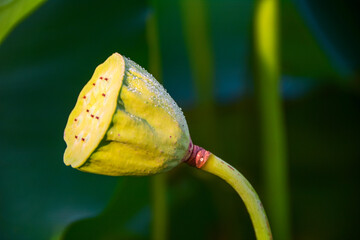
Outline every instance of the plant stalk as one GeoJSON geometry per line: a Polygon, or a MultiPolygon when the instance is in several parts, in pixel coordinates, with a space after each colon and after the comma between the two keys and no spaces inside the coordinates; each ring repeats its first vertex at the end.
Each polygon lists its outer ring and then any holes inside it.
{"type": "Polygon", "coordinates": [[[152,225],[152,239],[157,240],[163,240],[167,239],[167,218],[166,183],[166,174],[159,174],[152,177],[152,210],[153,214],[152,225]]]}
{"type": "MultiPolygon", "coordinates": [[[[167,239],[167,231],[168,219],[166,195],[166,175],[164,174],[154,175],[151,179],[152,197],[152,211],[153,215],[152,222],[152,239],[157,240],[163,240],[167,239]]],[[[150,0],[150,6],[152,7],[152,11],[149,16],[147,20],[147,24],[146,28],[148,47],[149,64],[148,69],[160,83],[162,82],[161,65],[161,57],[159,35],[158,27],[157,10],[157,4],[158,4],[156,0],[150,0]]]]}
{"type": "Polygon", "coordinates": [[[213,105],[214,99],[214,82],[215,78],[214,65],[214,53],[212,48],[210,35],[208,10],[207,8],[206,1],[202,0],[184,0],[180,2],[181,17],[183,26],[185,41],[187,46],[190,64],[196,91],[197,99],[200,106],[213,105]]]}
{"type": "Polygon", "coordinates": [[[190,65],[195,92],[196,102],[196,114],[192,117],[196,121],[202,123],[194,130],[193,134],[197,137],[196,141],[202,141],[207,144],[208,147],[220,149],[222,144],[218,141],[217,125],[218,127],[215,104],[215,96],[214,92],[215,86],[215,55],[211,40],[210,19],[208,6],[206,0],[181,0],[179,3],[182,24],[185,42],[190,65]],[[208,129],[213,129],[214,138],[207,138],[208,133],[208,129]],[[203,121],[203,116],[207,116],[206,121],[203,121]]]}
{"type": "Polygon", "coordinates": [[[219,158],[213,154],[211,154],[204,165],[200,169],[213,174],[221,178],[231,185],[236,191],[242,199],[246,207],[249,214],[255,231],[256,237],[259,240],[268,240],[272,239],[271,231],[266,215],[265,211],[261,202],[257,194],[251,185],[243,175],[230,165],[219,158]]]}
{"type": "Polygon", "coordinates": [[[283,114],[281,106],[280,81],[279,40],[278,41],[279,29],[279,0],[258,0],[255,13],[255,41],[256,63],[256,74],[260,119],[261,124],[263,168],[265,187],[265,203],[269,210],[269,218],[272,224],[274,235],[277,240],[285,240],[290,239],[290,225],[288,195],[288,183],[285,138],[285,132],[283,120],[283,114]]]}

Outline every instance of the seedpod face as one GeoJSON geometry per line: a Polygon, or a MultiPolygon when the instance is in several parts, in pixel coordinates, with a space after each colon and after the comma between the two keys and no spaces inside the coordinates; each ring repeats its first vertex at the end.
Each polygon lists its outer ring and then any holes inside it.
{"type": "Polygon", "coordinates": [[[65,132],[65,140],[68,146],[65,152],[64,160],[66,164],[87,172],[109,175],[148,175],[166,171],[178,165],[185,156],[189,154],[190,138],[186,121],[181,110],[161,85],[146,71],[132,61],[116,53],[97,68],[92,78],[84,88],[79,97],[78,102],[70,116],[65,132]],[[95,90],[97,85],[93,85],[95,79],[99,79],[107,72],[107,81],[112,77],[117,83],[108,83],[109,88],[95,90]],[[92,92],[94,101],[85,106],[82,95],[92,92]],[[83,122],[77,123],[80,112],[83,122]],[[86,133],[90,140],[81,140],[86,133]],[[87,143],[92,143],[91,147],[86,146],[87,143]],[[98,68],[102,70],[97,76],[98,68]],[[94,114],[91,109],[95,110],[98,115],[94,114]],[[104,101],[104,94],[108,101],[104,101]],[[98,124],[92,120],[98,120],[98,124]],[[91,142],[92,138],[97,141],[91,142]],[[109,60],[110,65],[106,65],[109,60]]]}
{"type": "Polygon", "coordinates": [[[81,91],[76,104],[68,119],[64,134],[64,139],[67,144],[67,148],[64,155],[64,160],[65,164],[76,168],[83,165],[102,140],[110,124],[116,109],[119,91],[122,85],[125,67],[124,58],[119,54],[116,53],[111,56],[102,64],[98,66],[90,80],[81,91]]]}

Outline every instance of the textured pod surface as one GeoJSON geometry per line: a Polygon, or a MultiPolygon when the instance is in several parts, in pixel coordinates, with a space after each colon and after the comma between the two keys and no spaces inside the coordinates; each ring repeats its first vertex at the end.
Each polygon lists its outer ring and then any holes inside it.
{"type": "MultiPolygon", "coordinates": [[[[117,79],[118,83],[114,85],[114,89],[103,92],[110,102],[102,105],[98,111],[102,113],[111,113],[111,120],[104,123],[107,127],[104,133],[96,131],[99,129],[93,129],[95,135],[101,138],[91,153],[79,164],[71,165],[83,171],[108,175],[147,175],[162,172],[177,166],[188,152],[190,137],[186,121],[181,110],[161,85],[145,70],[132,61],[117,54],[115,54],[108,59],[121,56],[122,65],[114,61],[115,66],[109,66],[110,70],[119,66],[118,72],[122,79],[117,79]]],[[[68,124],[65,131],[66,137],[69,131],[74,136],[73,130],[67,128],[73,128],[72,119],[73,112],[69,118],[68,124]]],[[[91,121],[84,123],[89,125],[83,126],[81,130],[91,128],[91,121]]],[[[66,149],[65,156],[65,164],[69,162],[66,149]]],[[[92,78],[85,88],[92,86],[92,78]]],[[[78,101],[82,99],[80,94],[78,101]]],[[[77,109],[78,103],[73,111],[77,109]]],[[[76,158],[74,162],[79,162],[76,158]]],[[[108,70],[103,69],[106,73],[108,70]]]]}

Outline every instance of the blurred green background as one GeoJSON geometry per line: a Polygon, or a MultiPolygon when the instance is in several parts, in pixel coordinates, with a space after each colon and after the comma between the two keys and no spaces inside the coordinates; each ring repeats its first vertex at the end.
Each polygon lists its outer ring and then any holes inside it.
{"type": "MultiPolygon", "coordinates": [[[[194,142],[220,156],[242,172],[254,186],[268,211],[270,195],[266,193],[262,152],[261,116],[256,76],[257,62],[254,40],[254,17],[257,1],[245,0],[219,0],[95,1],[46,0],[36,11],[30,3],[36,5],[38,1],[2,0],[0,4],[0,30],[2,35],[9,26],[10,21],[27,8],[35,10],[10,32],[0,46],[0,239],[150,239],[152,226],[151,177],[111,177],[88,174],[64,166],[62,158],[65,147],[63,132],[69,114],[83,85],[89,80],[95,68],[114,52],[123,54],[147,69],[152,68],[149,55],[154,48],[149,39],[149,18],[156,15],[153,39],[158,44],[161,67],[161,81],[170,94],[184,111],[194,142]]],[[[360,157],[360,34],[360,15],[352,1],[282,0],[279,4],[280,91],[287,166],[289,209],[289,225],[292,239],[355,239],[359,212],[358,172],[360,157]]],[[[241,200],[224,181],[186,166],[180,166],[164,176],[166,183],[167,239],[255,239],[249,216],[241,200]]],[[[272,213],[268,215],[271,223],[276,214],[272,213]]]]}

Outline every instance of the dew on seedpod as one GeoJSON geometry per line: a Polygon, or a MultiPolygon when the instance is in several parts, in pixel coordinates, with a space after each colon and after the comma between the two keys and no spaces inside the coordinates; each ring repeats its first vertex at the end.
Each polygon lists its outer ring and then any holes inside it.
{"type": "MultiPolygon", "coordinates": [[[[137,64],[127,58],[126,60],[129,60],[130,64],[129,70],[138,72],[142,76],[141,78],[135,77],[139,81],[143,81],[147,89],[154,94],[155,97],[150,98],[156,107],[160,107],[164,109],[175,121],[182,123],[181,125],[186,126],[186,121],[181,109],[177,105],[167,92],[165,88],[161,84],[157,82],[153,75],[149,73],[137,64]]],[[[131,79],[129,79],[129,86],[131,86],[131,79]]]]}

